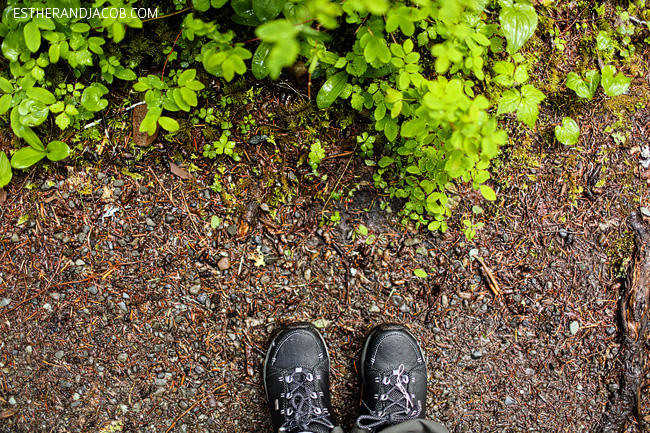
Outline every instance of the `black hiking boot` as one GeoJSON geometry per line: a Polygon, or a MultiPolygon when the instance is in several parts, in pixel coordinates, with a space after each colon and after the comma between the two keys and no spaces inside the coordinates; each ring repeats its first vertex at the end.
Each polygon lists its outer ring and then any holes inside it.
{"type": "Polygon", "coordinates": [[[404,326],[392,323],[386,323],[373,328],[366,340],[362,350],[359,367],[362,384],[362,397],[361,414],[356,421],[356,426],[376,433],[387,427],[415,418],[424,418],[426,410],[427,379],[426,362],[423,352],[415,338],[404,326]]]}
{"type": "Polygon", "coordinates": [[[265,389],[275,432],[300,433],[304,432],[321,433],[329,433],[334,426],[329,390],[329,376],[330,360],[324,340],[315,327],[309,323],[294,323],[283,329],[274,339],[269,348],[265,359],[263,373],[265,389]]]}

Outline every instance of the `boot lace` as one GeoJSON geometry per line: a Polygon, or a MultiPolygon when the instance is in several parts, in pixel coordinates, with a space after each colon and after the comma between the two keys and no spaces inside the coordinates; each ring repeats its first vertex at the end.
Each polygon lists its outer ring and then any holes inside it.
{"type": "Polygon", "coordinates": [[[370,415],[361,415],[357,420],[357,427],[373,431],[378,427],[391,426],[415,418],[420,414],[421,408],[419,403],[416,408],[411,395],[408,392],[407,387],[411,379],[408,374],[405,374],[403,363],[400,367],[382,378],[377,404],[374,410],[366,405],[370,415]]]}
{"type": "Polygon", "coordinates": [[[325,431],[329,432],[334,426],[327,418],[329,414],[327,410],[322,407],[320,398],[324,395],[316,390],[313,373],[300,367],[296,367],[294,372],[282,378],[287,385],[288,391],[283,394],[285,401],[284,409],[283,413],[286,419],[285,423],[280,427],[279,432],[289,432],[298,428],[300,432],[317,431],[325,431]]]}

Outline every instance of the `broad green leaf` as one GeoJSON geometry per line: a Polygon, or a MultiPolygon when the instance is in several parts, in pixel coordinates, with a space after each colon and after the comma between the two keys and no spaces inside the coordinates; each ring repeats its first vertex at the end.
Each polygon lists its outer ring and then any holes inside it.
{"type": "Polygon", "coordinates": [[[161,127],[170,132],[174,132],[178,130],[179,126],[178,122],[174,119],[164,116],[162,116],[158,118],[158,123],[159,123],[161,127]]]}
{"type": "Polygon", "coordinates": [[[480,185],[479,189],[484,198],[490,201],[492,201],[496,200],[496,194],[492,188],[486,185],[480,185]]]}
{"type": "Polygon", "coordinates": [[[286,2],[286,0],[252,0],[252,6],[255,14],[257,18],[259,18],[261,22],[265,22],[272,19],[276,18],[283,9],[286,2]]]}
{"type": "Polygon", "coordinates": [[[357,233],[362,236],[367,236],[369,232],[367,227],[365,225],[361,224],[360,224],[357,229],[357,233]]]}
{"type": "Polygon", "coordinates": [[[210,7],[210,0],[193,0],[193,7],[199,11],[203,12],[207,11],[210,7]]]}
{"type": "Polygon", "coordinates": [[[501,9],[499,19],[505,36],[507,41],[507,50],[511,55],[521,49],[525,43],[534,33],[537,27],[538,19],[534,8],[529,2],[519,2],[513,3],[512,0],[500,0],[501,9]]]}
{"type": "Polygon", "coordinates": [[[133,70],[122,67],[117,67],[114,74],[118,79],[129,81],[136,80],[137,76],[133,70]]]}
{"type": "Polygon", "coordinates": [[[85,108],[89,110],[94,112],[103,110],[108,104],[107,100],[101,98],[102,92],[99,88],[94,86],[91,86],[86,88],[82,94],[81,99],[81,105],[85,108]]]}
{"type": "Polygon", "coordinates": [[[624,93],[629,89],[631,82],[631,78],[627,77],[621,73],[616,73],[615,67],[611,65],[606,65],[602,71],[602,85],[604,90],[607,95],[612,97],[620,95],[624,93]]]}
{"type": "Polygon", "coordinates": [[[279,42],[284,40],[291,39],[298,33],[298,28],[285,19],[280,19],[265,23],[258,27],[255,32],[257,36],[264,41],[275,42],[279,42]]]}
{"type": "Polygon", "coordinates": [[[420,268],[414,270],[414,275],[420,278],[427,278],[428,276],[427,272],[424,270],[420,268]]]}
{"type": "Polygon", "coordinates": [[[196,76],[196,69],[187,69],[179,76],[177,82],[178,86],[184,86],[189,82],[193,80],[196,76]]]}
{"type": "Polygon", "coordinates": [[[569,146],[574,145],[578,142],[580,134],[580,129],[576,122],[572,118],[564,117],[562,124],[555,127],[555,136],[559,142],[565,145],[569,146]]]}
{"type": "Polygon", "coordinates": [[[179,88],[175,88],[168,91],[168,96],[170,93],[173,99],[173,100],[180,109],[184,111],[189,112],[191,108],[191,106],[185,101],[179,88]]]}
{"type": "Polygon", "coordinates": [[[600,74],[595,70],[590,70],[585,73],[586,80],[583,80],[579,75],[574,72],[570,72],[567,76],[566,86],[575,92],[577,96],[587,99],[592,99],[597,89],[600,79],[600,74]]]}
{"type": "Polygon", "coordinates": [[[38,100],[47,105],[53,104],[57,101],[55,97],[49,90],[39,87],[33,87],[27,90],[27,95],[31,98],[38,100]]]}
{"type": "Polygon", "coordinates": [[[24,26],[23,30],[25,43],[27,47],[30,51],[35,53],[39,50],[41,43],[41,33],[38,27],[35,22],[31,21],[24,26]]]}
{"type": "Polygon", "coordinates": [[[379,160],[378,165],[380,168],[384,168],[394,163],[394,159],[390,157],[386,156],[384,156],[379,160]]]}
{"type": "Polygon", "coordinates": [[[8,94],[10,94],[14,92],[13,86],[11,84],[6,78],[2,77],[0,77],[0,89],[3,93],[8,94]]]}
{"type": "Polygon", "coordinates": [[[273,46],[273,44],[266,42],[262,42],[258,47],[255,52],[253,56],[251,68],[252,72],[256,79],[260,80],[266,77],[269,73],[267,65],[267,59],[270,52],[273,46]]]}
{"type": "Polygon", "coordinates": [[[602,30],[598,33],[596,41],[597,41],[597,49],[601,51],[610,51],[614,49],[614,45],[612,41],[608,35],[606,31],[602,30]]]}
{"type": "Polygon", "coordinates": [[[12,99],[12,95],[8,94],[6,94],[1,97],[0,98],[0,115],[2,115],[8,111],[11,106],[12,99]]]}
{"type": "Polygon", "coordinates": [[[4,187],[11,181],[12,177],[12,171],[10,163],[8,158],[5,152],[0,152],[0,188],[4,187]]]}
{"type": "Polygon", "coordinates": [[[210,224],[212,229],[216,229],[218,227],[221,222],[220,216],[214,215],[211,218],[211,220],[210,224]]]}
{"type": "Polygon", "coordinates": [[[57,63],[60,57],[60,50],[61,46],[60,43],[53,43],[55,44],[51,44],[48,51],[49,57],[50,62],[55,63],[57,63]]]}
{"type": "Polygon", "coordinates": [[[24,169],[29,167],[33,165],[44,157],[48,154],[43,150],[38,150],[29,146],[18,150],[11,158],[11,167],[18,169],[24,169]]]}
{"type": "Polygon", "coordinates": [[[21,125],[19,132],[20,132],[19,136],[23,138],[27,143],[35,149],[41,151],[45,151],[45,147],[43,146],[42,142],[35,132],[31,128],[27,127],[21,125]]]}
{"type": "Polygon", "coordinates": [[[197,96],[195,92],[185,87],[181,87],[180,90],[181,94],[183,98],[190,106],[195,107],[197,106],[198,102],[197,96]]]}
{"type": "Polygon", "coordinates": [[[65,158],[69,155],[69,148],[67,144],[61,141],[51,141],[47,146],[46,150],[48,159],[52,161],[59,161],[65,158]]]}
{"type": "Polygon", "coordinates": [[[321,109],[328,108],[338,97],[347,83],[348,75],[346,72],[339,72],[328,79],[323,85],[319,91],[317,97],[317,106],[321,109]]]}

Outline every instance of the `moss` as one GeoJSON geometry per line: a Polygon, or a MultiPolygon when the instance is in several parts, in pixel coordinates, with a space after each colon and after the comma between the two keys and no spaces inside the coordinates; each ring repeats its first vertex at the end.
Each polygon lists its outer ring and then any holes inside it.
{"type": "Polygon", "coordinates": [[[629,260],[633,253],[634,247],[634,236],[631,231],[627,231],[621,236],[616,236],[612,241],[610,245],[606,250],[606,253],[611,263],[615,278],[624,278],[627,274],[627,267],[629,260]]]}

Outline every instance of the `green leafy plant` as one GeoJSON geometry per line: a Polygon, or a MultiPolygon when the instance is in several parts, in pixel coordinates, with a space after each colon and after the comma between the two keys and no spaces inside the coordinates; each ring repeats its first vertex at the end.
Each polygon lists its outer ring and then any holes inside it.
{"type": "Polygon", "coordinates": [[[318,166],[321,162],[325,156],[325,146],[321,143],[318,139],[312,142],[310,147],[310,151],[308,155],[309,160],[309,164],[313,171],[316,172],[318,168],[318,166]]]}
{"type": "Polygon", "coordinates": [[[222,134],[219,140],[212,143],[205,143],[204,148],[203,156],[213,159],[220,155],[225,155],[230,156],[233,160],[238,161],[241,159],[240,155],[235,150],[236,143],[228,138],[231,136],[230,131],[225,130],[222,134]]]}
{"type": "Polygon", "coordinates": [[[566,84],[568,88],[573,90],[580,98],[591,100],[593,97],[597,89],[600,82],[600,74],[595,70],[590,70],[585,73],[585,79],[582,79],[576,72],[570,72],[567,76],[566,84]]]}
{"type": "Polygon", "coordinates": [[[607,95],[612,97],[620,95],[624,93],[628,90],[631,83],[631,78],[627,77],[621,73],[616,74],[616,68],[612,65],[607,65],[602,70],[602,85],[604,90],[607,95]]]}
{"type": "Polygon", "coordinates": [[[561,126],[559,125],[555,127],[555,136],[559,142],[565,145],[569,146],[574,145],[578,142],[580,134],[580,129],[576,122],[572,118],[564,117],[561,126]]]}

